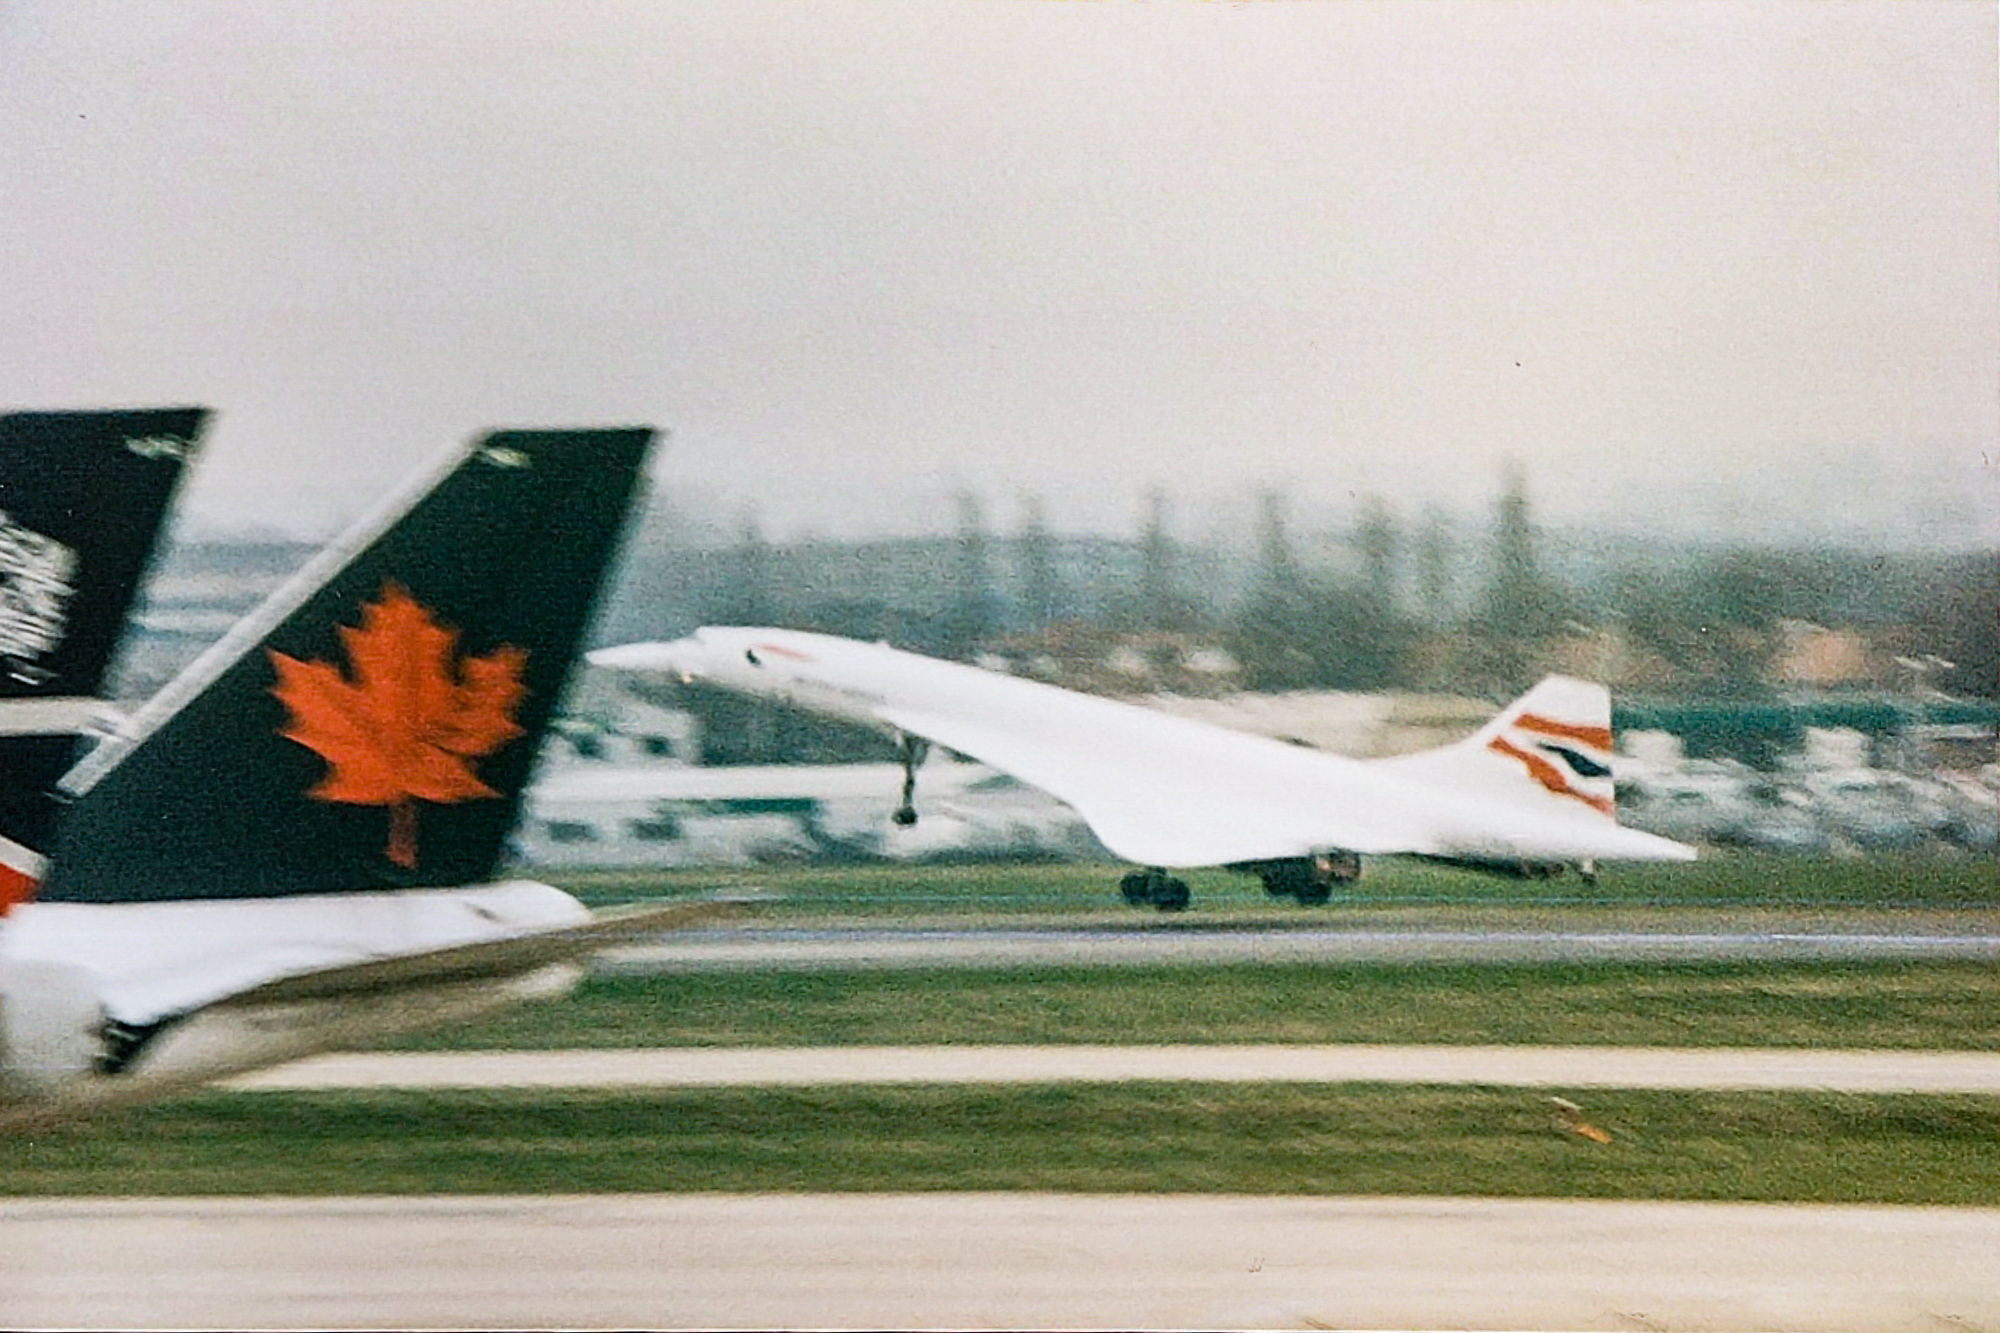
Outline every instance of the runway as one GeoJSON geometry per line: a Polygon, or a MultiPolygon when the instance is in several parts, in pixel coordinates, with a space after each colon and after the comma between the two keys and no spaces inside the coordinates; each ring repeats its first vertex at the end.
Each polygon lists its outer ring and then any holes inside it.
{"type": "Polygon", "coordinates": [[[2000,1210],[1432,1199],[942,1195],[615,1196],[9,1201],[0,1228],[0,1307],[9,1326],[354,1328],[751,1327],[1217,1327],[1813,1330],[1929,1333],[2000,1326],[2000,1210]]]}
{"type": "Polygon", "coordinates": [[[1993,912],[1893,917],[1874,929],[1820,926],[1789,919],[1754,928],[1570,929],[1443,929],[1220,924],[1151,921],[1127,926],[886,926],[710,928],[610,951],[597,964],[603,971],[678,971],[738,969],[991,968],[1034,966],[1125,966],[1251,964],[1482,963],[1683,963],[1761,961],[1878,961],[1940,959],[2000,962],[2000,935],[1993,912]]]}
{"type": "Polygon", "coordinates": [[[1609,1088],[1778,1090],[2000,1094],[2000,1052],[1702,1048],[1333,1045],[1135,1046],[980,1046],[642,1049],[331,1054],[240,1077],[226,1085],[241,1090],[347,1090],[369,1088],[617,1088],[855,1084],[1173,1081],[1462,1084],[1563,1089],[1609,1088]]]}
{"type": "MultiPolygon", "coordinates": [[[[172,1327],[1230,1327],[1937,1330],[2000,1327],[2000,1209],[1466,1199],[952,1194],[921,1195],[668,1195],[287,1199],[13,1200],[0,1213],[0,1322],[15,1326],[172,1327]]],[[[1617,1087],[2000,1093],[2000,1052],[1353,1045],[729,1048],[330,1055],[234,1080],[236,1089],[667,1087],[788,1084],[1192,1080],[1492,1084],[1563,1090],[1617,1087]]],[[[616,966],[657,969],[1339,961],[1681,961],[1772,958],[2000,957],[2000,938],[1979,929],[1654,931],[1420,931],[1146,924],[1129,929],[721,929],[629,951],[616,966]]]]}

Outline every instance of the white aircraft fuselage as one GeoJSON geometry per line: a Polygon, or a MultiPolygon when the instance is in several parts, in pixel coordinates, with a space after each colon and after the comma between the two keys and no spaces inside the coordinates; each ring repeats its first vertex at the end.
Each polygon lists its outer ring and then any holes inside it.
{"type": "Polygon", "coordinates": [[[592,918],[587,908],[561,889],[524,880],[459,888],[371,891],[277,899],[23,904],[0,929],[0,962],[11,982],[0,1015],[0,1119],[74,1115],[98,1106],[147,1099],[168,1091],[320,1051],[468,1017],[566,989],[582,974],[578,963],[566,960],[518,971],[431,966],[386,984],[259,990],[277,982],[574,927],[592,918]],[[148,1028],[169,1016],[181,1016],[151,1040],[148,1028]]]}

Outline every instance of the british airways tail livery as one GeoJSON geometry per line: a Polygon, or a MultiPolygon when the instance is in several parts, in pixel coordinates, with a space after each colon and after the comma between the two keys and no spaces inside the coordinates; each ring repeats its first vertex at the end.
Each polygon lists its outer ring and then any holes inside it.
{"type": "Polygon", "coordinates": [[[81,741],[109,712],[100,697],[137,590],[156,547],[167,506],[198,443],[208,414],[198,407],[144,410],[31,412],[0,415],[0,917],[38,891],[56,831],[55,783],[77,758],[81,741]]]}
{"type": "Polygon", "coordinates": [[[707,914],[708,905],[654,907],[605,918],[548,884],[494,879],[538,747],[569,674],[651,447],[650,429],[494,432],[441,460],[299,572],[69,773],[59,788],[66,802],[45,886],[0,925],[0,1118],[54,1118],[565,988],[579,975],[578,961],[613,938],[707,914]]]}
{"type": "Polygon", "coordinates": [[[1510,874],[1538,875],[1604,860],[1687,860],[1694,848],[1617,824],[1611,799],[1609,696],[1601,686],[1554,676],[1544,681],[1466,741],[1420,755],[1373,761],[1350,759],[1074,691],[872,644],[825,635],[766,628],[704,628],[685,640],[602,649],[590,659],[603,666],[674,674],[876,726],[902,738],[906,779],[899,823],[915,818],[908,796],[925,747],[934,743],[987,763],[1072,805],[1112,854],[1143,867],[1121,883],[1127,901],[1173,911],[1188,905],[1188,887],[1171,869],[1218,865],[1258,875],[1270,892],[1310,904],[1326,902],[1335,883],[1358,876],[1362,855],[1406,854],[1510,874]]]}

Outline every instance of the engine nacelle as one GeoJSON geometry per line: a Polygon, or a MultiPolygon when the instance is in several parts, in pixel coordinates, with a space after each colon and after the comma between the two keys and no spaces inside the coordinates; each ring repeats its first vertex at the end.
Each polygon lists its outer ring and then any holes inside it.
{"type": "Polygon", "coordinates": [[[1564,862],[1520,860],[1497,858],[1426,856],[1419,859],[1432,863],[1470,870],[1503,878],[1522,880],[1545,880],[1563,875],[1571,868],[1564,862]]]}
{"type": "Polygon", "coordinates": [[[93,1073],[102,1047],[104,1013],[95,977],[88,969],[71,964],[35,961],[0,961],[0,1104],[42,1100],[93,1073]]]}

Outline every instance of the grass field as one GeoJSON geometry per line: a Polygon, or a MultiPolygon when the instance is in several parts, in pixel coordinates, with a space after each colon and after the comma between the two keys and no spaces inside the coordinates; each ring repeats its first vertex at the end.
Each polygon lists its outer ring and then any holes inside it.
{"type": "Polygon", "coordinates": [[[1948,961],[1852,964],[1265,966],[822,972],[748,972],[597,976],[565,1000],[397,1043],[402,1050],[660,1046],[765,1046],[966,1043],[1304,1043],[1349,1042],[1934,1048],[2000,1050],[2000,968],[1984,963],[1948,961]]]}
{"type": "MultiPolygon", "coordinates": [[[[2000,1098],[1614,1091],[1588,1093],[1584,1114],[1611,1136],[1604,1144],[1559,1129],[1545,1094],[1487,1087],[1131,1083],[1107,1085],[771,1088],[612,1092],[209,1093],[0,1144],[0,1194],[106,1195],[1009,1189],[1108,1192],[1370,1193],[2000,1205],[2000,1098]]],[[[570,998],[401,1044],[434,1048],[1092,1042],[1403,1042],[1812,1046],[2000,1050],[2000,968],[1975,962],[1849,964],[1264,966],[716,973],[595,977],[570,998]]],[[[1252,880],[1195,876],[1201,915],[1261,920],[1630,924],[1807,915],[1836,926],[1902,910],[1992,932],[2000,889],[1992,862],[1955,858],[1826,863],[1715,859],[1692,866],[1615,872],[1595,887],[1564,880],[1524,884],[1409,866],[1369,875],[1353,901],[1308,913],[1268,901],[1252,880]]],[[[774,921],[1106,915],[1113,867],[986,867],[587,877],[574,884],[598,904],[693,890],[729,877],[786,895],[759,915],[774,921]]]]}
{"type": "MultiPolygon", "coordinates": [[[[1254,878],[1218,870],[1187,872],[1197,912],[1333,920],[1384,909],[1678,908],[2000,910],[2000,868],[1992,857],[1941,852],[1853,859],[1813,858],[1709,852],[1697,863],[1607,866],[1594,884],[1572,876],[1525,882],[1391,858],[1369,861],[1362,879],[1324,908],[1306,909],[1268,897],[1254,878]]],[[[769,866],[741,870],[549,873],[545,876],[596,907],[640,898],[755,886],[778,896],[758,912],[769,919],[927,915],[1136,915],[1119,901],[1116,884],[1125,867],[1098,863],[1004,864],[927,866],[769,866]]]]}
{"type": "Polygon", "coordinates": [[[0,1194],[138,1195],[1010,1190],[1690,1199],[2000,1205],[2000,1101],[1969,1097],[1716,1093],[1603,1092],[1584,1097],[1587,1121],[1611,1136],[1604,1144],[1558,1129],[1547,1097],[1519,1089],[1142,1083],[1118,1085],[712,1090],[636,1093],[213,1094],[135,1113],[110,1126],[73,1129],[0,1144],[0,1194]]]}

